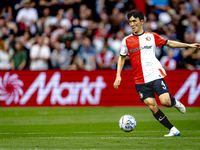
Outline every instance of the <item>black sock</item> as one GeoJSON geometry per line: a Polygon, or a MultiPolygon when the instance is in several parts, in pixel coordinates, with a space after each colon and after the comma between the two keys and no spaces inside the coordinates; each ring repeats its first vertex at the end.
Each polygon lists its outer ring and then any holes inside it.
{"type": "Polygon", "coordinates": [[[174,97],[170,97],[171,102],[171,106],[165,106],[167,107],[171,107],[175,105],[176,103],[175,98],[174,97]]]}
{"type": "Polygon", "coordinates": [[[171,101],[171,106],[173,106],[177,103],[176,102],[174,97],[170,97],[171,101]]]}
{"type": "Polygon", "coordinates": [[[159,109],[154,115],[155,118],[163,125],[170,130],[173,126],[169,121],[162,111],[159,109]]]}

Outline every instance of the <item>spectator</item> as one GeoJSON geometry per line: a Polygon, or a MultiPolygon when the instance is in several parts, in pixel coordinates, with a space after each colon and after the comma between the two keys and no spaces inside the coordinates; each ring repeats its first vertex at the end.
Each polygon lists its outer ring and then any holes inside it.
{"type": "Polygon", "coordinates": [[[75,49],[73,50],[78,51],[79,48],[82,43],[82,42],[84,38],[85,29],[80,27],[75,27],[73,30],[74,35],[75,39],[72,41],[71,45],[72,49],[75,49]]]}
{"type": "Polygon", "coordinates": [[[157,18],[155,13],[153,12],[149,12],[151,13],[147,14],[147,20],[144,25],[145,30],[150,32],[154,31],[153,32],[157,31],[157,25],[158,27],[157,22],[157,18]]]}
{"type": "Polygon", "coordinates": [[[109,23],[110,23],[112,27],[111,30],[112,28],[112,33],[116,33],[119,29],[118,20],[117,19],[120,12],[121,11],[117,8],[113,8],[112,13],[109,17],[109,23]]]}
{"type": "Polygon", "coordinates": [[[47,6],[46,9],[45,7],[42,14],[42,18],[41,16],[37,22],[37,26],[38,32],[40,32],[41,35],[44,31],[44,28],[50,26],[51,25],[51,21],[53,17],[50,15],[50,10],[47,6]]]}
{"type": "Polygon", "coordinates": [[[30,50],[30,48],[34,45],[35,41],[35,37],[32,37],[30,32],[28,31],[26,31],[22,34],[24,35],[19,36],[19,40],[25,49],[30,50]]]}
{"type": "Polygon", "coordinates": [[[3,49],[0,49],[0,70],[10,70],[11,68],[10,59],[11,57],[9,53],[9,44],[6,40],[5,42],[4,40],[3,49]]]}
{"type": "MultiPolygon", "coordinates": [[[[9,0],[12,1],[14,4],[14,16],[15,14],[15,13],[19,11],[21,9],[25,7],[26,3],[26,1],[24,0],[9,0]]],[[[32,7],[32,8],[36,6],[36,1],[38,0],[30,0],[30,7],[32,7]]]]}
{"type": "Polygon", "coordinates": [[[88,20],[91,19],[92,15],[92,10],[88,8],[85,4],[82,4],[79,9],[79,18],[75,18],[73,22],[73,25],[77,27],[78,26],[82,27],[83,28],[87,28],[88,24],[88,20]]]}
{"type": "Polygon", "coordinates": [[[94,31],[94,35],[104,39],[104,40],[108,39],[111,35],[111,33],[105,28],[105,24],[102,22],[101,21],[98,25],[98,28],[94,31]]]}
{"type": "Polygon", "coordinates": [[[14,69],[21,70],[25,68],[27,61],[27,55],[23,48],[22,43],[18,41],[18,42],[15,43],[15,47],[14,51],[15,50],[14,54],[11,59],[11,67],[14,71],[14,69]]]}
{"type": "Polygon", "coordinates": [[[63,9],[59,9],[56,17],[52,18],[51,23],[52,29],[53,27],[53,33],[52,31],[50,39],[51,43],[53,43],[58,40],[59,40],[64,36],[65,36],[70,29],[71,29],[72,25],[69,19],[65,18],[64,17],[64,11],[63,9]]]}
{"type": "Polygon", "coordinates": [[[59,6],[58,7],[59,1],[60,0],[39,0],[40,11],[42,12],[44,9],[48,7],[50,10],[52,10],[54,11],[51,11],[51,13],[52,16],[55,16],[59,6]]]}
{"type": "Polygon", "coordinates": [[[98,68],[103,69],[114,69],[116,68],[115,65],[116,64],[114,58],[115,60],[114,53],[111,51],[110,51],[107,43],[105,43],[103,48],[101,52],[99,53],[97,53],[96,58],[96,60],[98,68]]]}
{"type": "Polygon", "coordinates": [[[43,31],[42,36],[48,37],[50,40],[52,30],[50,26],[48,26],[44,28],[44,33],[43,31]]]}
{"type": "Polygon", "coordinates": [[[4,39],[8,38],[10,31],[11,30],[7,27],[5,18],[1,17],[0,18],[0,39],[4,39]]]}
{"type": "Polygon", "coordinates": [[[76,58],[76,64],[79,70],[80,69],[91,70],[95,70],[96,68],[96,61],[95,56],[96,56],[95,52],[95,48],[94,47],[91,43],[90,39],[86,37],[85,37],[83,41],[83,44],[81,45],[76,58]]]}
{"type": "MultiPolygon", "coordinates": [[[[125,25],[126,25],[125,14],[121,12],[118,14],[117,20],[119,32],[120,30],[123,31],[124,31],[125,25]]],[[[115,32],[114,32],[115,34],[118,30],[115,32]]]]}
{"type": "MultiPolygon", "coordinates": [[[[78,49],[83,46],[83,39],[87,36],[94,47],[96,53],[100,52],[104,46],[104,44],[107,40],[109,46],[113,51],[116,57],[118,57],[118,49],[122,38],[126,35],[132,34],[132,30],[124,16],[128,10],[137,9],[140,7],[147,16],[147,20],[144,24],[145,31],[152,31],[160,34],[163,38],[175,40],[183,42],[191,43],[200,41],[200,8],[199,10],[200,0],[162,0],[143,0],[139,1],[131,0],[96,0],[92,1],[84,0],[5,0],[0,2],[0,29],[0,49],[3,49],[2,43],[6,40],[10,43],[10,47],[14,47],[15,41],[20,41],[27,53],[27,62],[29,62],[29,55],[31,47],[35,44],[35,35],[39,34],[45,37],[43,45],[47,45],[52,49],[53,49],[57,41],[65,41],[63,39],[73,33],[74,37],[70,40],[68,39],[61,49],[65,49],[71,56],[71,64],[77,64],[74,62],[78,49]],[[144,10],[145,6],[148,9],[144,10]],[[40,17],[38,20],[38,13],[40,17]]],[[[174,51],[174,58],[177,62],[177,68],[195,69],[195,64],[196,58],[190,50],[186,50],[177,48],[172,50],[174,51]]],[[[160,49],[156,49],[156,56],[159,60],[167,51],[167,48],[160,49]]],[[[130,65],[127,60],[124,69],[130,68],[130,65]]],[[[10,56],[12,56],[14,52],[10,50],[9,51],[10,56]]],[[[29,63],[25,63],[27,64],[25,68],[29,68],[29,63]]],[[[73,69],[77,69],[76,65],[75,66],[73,69]]]]}
{"type": "Polygon", "coordinates": [[[61,27],[65,28],[66,31],[69,31],[71,29],[72,25],[69,19],[68,18],[64,18],[64,9],[59,9],[55,18],[54,16],[51,20],[51,24],[54,28],[58,28],[61,27]]]}
{"type": "Polygon", "coordinates": [[[75,13],[78,13],[80,2],[81,4],[82,0],[61,0],[60,3],[61,6],[66,10],[70,8],[74,8],[75,13]]]}
{"type": "Polygon", "coordinates": [[[178,39],[176,27],[174,24],[170,23],[169,25],[168,23],[165,33],[166,35],[169,40],[174,40],[178,41],[178,39]]]}
{"type": "Polygon", "coordinates": [[[184,3],[186,12],[191,13],[197,14],[198,16],[199,10],[199,5],[200,7],[199,2],[198,0],[185,0],[185,2],[184,3]]]}
{"type": "Polygon", "coordinates": [[[65,39],[65,46],[64,50],[67,51],[67,52],[70,56],[71,58],[71,62],[70,63],[71,65],[74,61],[77,54],[77,51],[75,50],[71,47],[72,39],[70,37],[67,37],[66,41],[65,39]]]}
{"type": "Polygon", "coordinates": [[[111,30],[111,24],[109,22],[109,17],[107,13],[106,12],[102,12],[100,15],[100,19],[103,24],[105,25],[105,29],[110,32],[111,30]]]}
{"type": "Polygon", "coordinates": [[[180,1],[178,4],[176,11],[177,12],[178,12],[176,15],[176,20],[178,20],[177,23],[177,29],[178,39],[181,41],[187,42],[188,41],[184,41],[184,38],[185,30],[188,25],[189,20],[187,20],[191,17],[191,13],[187,12],[183,1],[180,1]]]}
{"type": "Polygon", "coordinates": [[[69,68],[71,62],[71,58],[68,52],[69,51],[67,51],[63,49],[61,49],[61,43],[58,41],[57,41],[54,46],[54,50],[52,51],[51,58],[50,58],[53,69],[60,69],[64,70],[69,68]]]}
{"type": "Polygon", "coordinates": [[[30,50],[30,60],[31,58],[30,69],[33,70],[45,70],[49,69],[48,63],[51,53],[50,48],[46,45],[44,43],[44,38],[40,36],[37,36],[37,44],[33,45],[30,50]]]}
{"type": "Polygon", "coordinates": [[[52,31],[50,26],[48,26],[44,28],[44,33],[43,31],[42,37],[44,37],[44,45],[48,45],[51,49],[51,46],[53,46],[53,42],[52,44],[50,40],[52,31]]]}
{"type": "Polygon", "coordinates": [[[11,2],[9,0],[5,0],[3,3],[3,5],[0,15],[0,17],[6,18],[6,22],[8,22],[12,20],[13,20],[13,13],[11,5],[11,2]]]}
{"type": "Polygon", "coordinates": [[[158,13],[158,15],[162,12],[166,12],[169,8],[169,0],[147,0],[147,3],[148,7],[152,7],[153,5],[153,8],[157,15],[158,13]]]}
{"type": "Polygon", "coordinates": [[[174,52],[172,48],[168,48],[167,53],[167,55],[162,57],[161,58],[160,60],[161,64],[165,70],[175,70],[177,66],[177,62],[176,61],[173,57],[174,56],[174,52]]]}
{"type": "Polygon", "coordinates": [[[111,34],[106,30],[105,25],[103,22],[101,22],[98,24],[98,28],[94,31],[94,34],[93,43],[96,49],[96,53],[97,52],[101,51],[104,45],[105,40],[107,40],[110,36],[111,38],[111,34]]]}
{"type": "Polygon", "coordinates": [[[189,37],[193,37],[193,41],[191,42],[198,42],[199,44],[200,40],[200,22],[197,17],[196,15],[192,15],[188,20],[188,22],[189,20],[188,25],[186,29],[186,33],[187,31],[189,35],[189,37]]]}
{"type": "Polygon", "coordinates": [[[96,52],[100,52],[102,49],[103,48],[106,34],[108,33],[104,27],[105,27],[103,23],[101,22],[99,23],[98,24],[98,28],[94,31],[93,42],[94,47],[95,45],[96,52]]]}
{"type": "Polygon", "coordinates": [[[14,53],[14,47],[16,38],[15,35],[16,34],[10,33],[7,39],[6,38],[7,43],[8,41],[10,46],[9,54],[12,56],[14,53]]]}
{"type": "Polygon", "coordinates": [[[26,30],[30,31],[32,35],[33,34],[37,33],[36,32],[36,28],[35,24],[38,19],[38,14],[36,9],[31,7],[31,0],[24,0],[25,6],[24,4],[24,8],[20,9],[18,13],[17,12],[16,21],[19,25],[19,28],[20,32],[24,32],[26,30]]]}
{"type": "Polygon", "coordinates": [[[75,17],[76,18],[78,17],[75,15],[74,8],[68,8],[64,15],[64,17],[69,19],[71,23],[72,25],[75,17]]]}
{"type": "Polygon", "coordinates": [[[107,13],[109,16],[111,15],[114,8],[119,1],[120,0],[105,0],[105,4],[107,13]]]}
{"type": "Polygon", "coordinates": [[[88,8],[92,10],[92,18],[94,18],[97,22],[99,20],[99,16],[103,10],[105,6],[105,0],[96,0],[90,1],[86,0],[82,0],[81,4],[85,4],[88,8]]]}
{"type": "Polygon", "coordinates": [[[184,49],[186,50],[182,51],[183,56],[185,65],[185,68],[189,70],[195,70],[195,63],[194,54],[196,50],[194,48],[190,48],[188,49],[184,49]]]}
{"type": "Polygon", "coordinates": [[[87,26],[85,35],[91,39],[93,39],[94,36],[94,32],[97,28],[98,24],[95,20],[91,19],[89,20],[88,21],[88,26],[87,26]]]}
{"type": "Polygon", "coordinates": [[[118,58],[120,50],[121,43],[125,35],[123,31],[118,31],[116,34],[114,39],[110,40],[109,39],[109,44],[110,46],[114,51],[115,56],[118,58]]]}

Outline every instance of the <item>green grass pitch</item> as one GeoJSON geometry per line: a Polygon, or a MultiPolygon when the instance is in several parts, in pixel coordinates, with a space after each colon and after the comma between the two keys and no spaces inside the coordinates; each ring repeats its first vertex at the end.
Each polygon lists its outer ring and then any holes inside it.
{"type": "Polygon", "coordinates": [[[5,150],[10,149],[94,149],[124,149],[145,150],[154,149],[158,150],[162,149],[195,150],[200,150],[200,108],[194,108],[188,107],[186,114],[181,114],[174,108],[167,108],[161,107],[161,109],[166,115],[173,125],[175,125],[181,132],[181,137],[164,137],[164,134],[168,134],[168,129],[162,126],[152,115],[150,111],[147,107],[34,107],[23,107],[21,108],[0,108],[0,148],[5,150]],[[118,123],[121,116],[126,114],[129,114],[135,117],[137,122],[137,125],[134,131],[127,133],[120,130],[118,123]]]}

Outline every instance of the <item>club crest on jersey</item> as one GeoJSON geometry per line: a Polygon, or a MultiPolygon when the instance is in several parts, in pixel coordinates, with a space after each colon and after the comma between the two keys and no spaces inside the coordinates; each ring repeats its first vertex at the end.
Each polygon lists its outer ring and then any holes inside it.
{"type": "Polygon", "coordinates": [[[133,41],[128,41],[130,45],[133,41]]]}
{"type": "Polygon", "coordinates": [[[148,36],[147,38],[146,36],[146,40],[149,41],[152,39],[148,36]]]}
{"type": "Polygon", "coordinates": [[[140,93],[139,91],[139,96],[141,100],[143,97],[143,93],[140,93]]]}

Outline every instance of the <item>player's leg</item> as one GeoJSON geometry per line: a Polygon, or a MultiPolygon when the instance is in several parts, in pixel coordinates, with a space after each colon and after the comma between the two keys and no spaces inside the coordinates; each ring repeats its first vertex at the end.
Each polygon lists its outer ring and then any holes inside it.
{"type": "Polygon", "coordinates": [[[153,114],[153,115],[157,113],[155,112],[158,112],[159,108],[156,102],[155,98],[151,98],[149,97],[145,99],[142,101],[146,104],[153,114]]]}
{"type": "Polygon", "coordinates": [[[169,92],[168,86],[165,81],[164,79],[159,79],[155,81],[154,84],[154,89],[156,93],[159,97],[159,99],[162,105],[167,107],[171,107],[173,106],[180,112],[184,114],[186,111],[185,106],[174,98],[173,96],[172,98],[169,92]]]}
{"type": "Polygon", "coordinates": [[[185,107],[181,102],[177,100],[173,97],[171,97],[169,93],[164,93],[160,95],[159,98],[160,101],[163,106],[170,107],[174,106],[177,110],[183,114],[186,112],[186,108],[185,107]]]}
{"type": "Polygon", "coordinates": [[[136,91],[137,91],[142,102],[144,102],[149,108],[152,112],[154,116],[161,124],[169,129],[172,129],[173,127],[173,126],[169,121],[165,115],[159,108],[156,102],[155,97],[154,90],[152,88],[153,82],[148,83],[143,84],[135,85],[136,89],[136,91]]]}
{"type": "Polygon", "coordinates": [[[160,101],[163,106],[170,107],[174,106],[175,102],[175,98],[171,97],[170,97],[169,93],[164,93],[160,95],[159,94],[159,99],[160,101]]]}
{"type": "MultiPolygon", "coordinates": [[[[154,90],[159,97],[160,101],[162,105],[168,107],[172,107],[172,106],[176,107],[178,102],[174,99],[176,98],[171,97],[171,94],[170,96],[168,86],[164,80],[165,79],[159,79],[155,81],[153,85],[154,89],[154,90]]],[[[180,136],[180,132],[179,131],[176,127],[172,126],[169,128],[168,128],[170,131],[170,133],[164,136],[167,136],[165,137],[176,136],[180,136]]],[[[180,112],[184,113],[185,112],[185,108],[181,103],[182,107],[177,108],[180,112]]]]}
{"type": "Polygon", "coordinates": [[[159,108],[156,102],[155,98],[146,98],[144,101],[144,102],[149,108],[152,112],[155,118],[164,126],[170,130],[170,133],[164,136],[167,136],[165,137],[169,136],[167,137],[172,136],[180,136],[180,134],[179,130],[170,123],[166,116],[159,108]]]}
{"type": "Polygon", "coordinates": [[[144,101],[144,102],[149,108],[152,112],[155,118],[164,126],[169,129],[171,129],[173,126],[169,121],[165,115],[159,108],[156,102],[155,98],[146,98],[144,101]]]}

